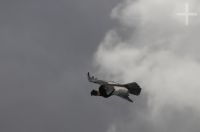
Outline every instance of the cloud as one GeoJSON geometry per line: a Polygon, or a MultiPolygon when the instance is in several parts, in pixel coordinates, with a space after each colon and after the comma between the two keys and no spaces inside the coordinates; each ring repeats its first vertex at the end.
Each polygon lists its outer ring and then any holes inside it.
{"type": "MultiPolygon", "coordinates": [[[[119,124],[123,124],[128,131],[134,128],[138,131],[144,130],[144,128],[139,128],[133,125],[134,123],[139,124],[143,122],[147,125],[150,125],[153,131],[179,131],[183,132],[190,131],[198,131],[200,127],[195,123],[200,121],[200,95],[200,84],[199,80],[200,76],[200,55],[198,54],[200,49],[199,43],[200,39],[198,35],[200,32],[198,29],[200,20],[199,16],[195,17],[189,17],[189,24],[187,27],[184,22],[185,18],[176,15],[176,13],[185,11],[185,3],[189,3],[189,12],[200,12],[200,3],[196,0],[185,1],[179,0],[174,1],[172,0],[140,0],[136,1],[130,0],[125,0],[113,9],[111,17],[119,22],[119,26],[108,32],[99,47],[95,55],[95,63],[98,67],[100,73],[104,73],[105,77],[111,77],[122,82],[138,81],[143,88],[143,94],[140,96],[147,96],[145,111],[138,115],[136,119],[132,119],[132,121],[126,124],[119,121],[113,123],[108,131],[116,131],[121,128],[119,124]],[[145,117],[141,116],[145,113],[145,117]],[[137,118],[138,122],[134,122],[137,118]],[[177,127],[173,126],[177,123],[177,127]]],[[[129,113],[131,117],[136,111],[129,113]]]]}

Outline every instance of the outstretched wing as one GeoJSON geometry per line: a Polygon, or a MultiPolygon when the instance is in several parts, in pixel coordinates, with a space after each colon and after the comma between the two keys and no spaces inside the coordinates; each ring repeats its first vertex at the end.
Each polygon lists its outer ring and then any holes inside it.
{"type": "Polygon", "coordinates": [[[90,76],[89,71],[87,75],[88,77],[88,81],[91,82],[96,83],[101,85],[105,85],[106,83],[106,85],[117,86],[124,87],[124,84],[120,84],[112,81],[108,81],[100,80],[94,77],[95,76],[90,76]]]}
{"type": "Polygon", "coordinates": [[[93,76],[90,76],[89,71],[87,75],[88,77],[88,81],[91,82],[96,83],[100,85],[109,84],[105,81],[101,80],[99,80],[93,76]]]}

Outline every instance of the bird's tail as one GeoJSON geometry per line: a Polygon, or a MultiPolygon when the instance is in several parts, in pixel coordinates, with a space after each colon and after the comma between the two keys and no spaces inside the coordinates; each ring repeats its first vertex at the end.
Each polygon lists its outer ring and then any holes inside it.
{"type": "Polygon", "coordinates": [[[123,86],[128,89],[131,94],[136,95],[140,95],[141,91],[141,87],[135,82],[130,83],[126,84],[123,86]]]}

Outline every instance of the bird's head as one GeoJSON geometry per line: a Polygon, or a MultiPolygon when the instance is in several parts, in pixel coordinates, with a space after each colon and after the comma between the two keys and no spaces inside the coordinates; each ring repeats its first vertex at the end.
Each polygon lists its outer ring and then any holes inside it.
{"type": "Polygon", "coordinates": [[[91,96],[99,96],[100,95],[99,92],[100,91],[94,90],[91,91],[91,96]]]}

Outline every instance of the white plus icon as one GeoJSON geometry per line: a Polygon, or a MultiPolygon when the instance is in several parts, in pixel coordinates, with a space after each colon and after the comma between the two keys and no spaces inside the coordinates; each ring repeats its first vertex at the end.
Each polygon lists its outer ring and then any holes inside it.
{"type": "Polygon", "coordinates": [[[186,2],[185,7],[186,10],[185,13],[177,13],[177,15],[181,16],[185,16],[185,25],[188,25],[189,21],[189,16],[197,16],[197,13],[190,13],[188,8],[188,4],[186,2]]]}

